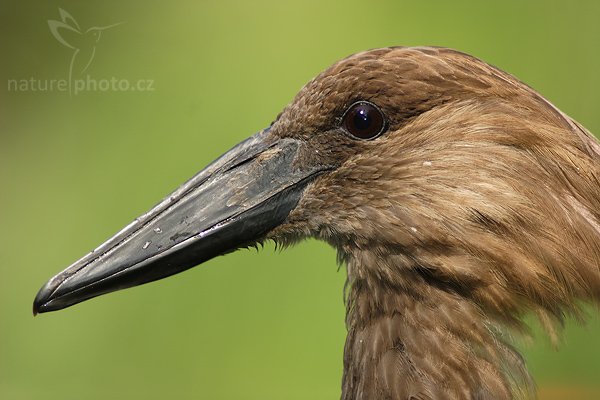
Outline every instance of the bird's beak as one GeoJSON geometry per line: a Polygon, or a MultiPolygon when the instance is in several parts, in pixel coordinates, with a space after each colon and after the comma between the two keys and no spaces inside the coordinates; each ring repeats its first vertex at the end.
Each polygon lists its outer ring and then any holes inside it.
{"type": "Polygon", "coordinates": [[[106,26],[97,28],[100,30],[106,30],[120,25],[124,24],[124,22],[121,22],[113,24],[106,26]]]}
{"type": "Polygon", "coordinates": [[[178,273],[217,256],[264,239],[268,232],[282,223],[298,202],[305,187],[319,174],[326,170],[327,166],[308,166],[298,161],[306,150],[304,142],[292,139],[277,139],[264,130],[237,145],[193,177],[147,213],[138,218],[96,249],[48,281],[38,292],[33,305],[34,313],[58,310],[106,293],[160,279],[178,273]]]}
{"type": "Polygon", "coordinates": [[[99,27],[93,27],[88,30],[96,30],[100,32],[117,26],[125,24],[123,23],[125,22],[120,22],[118,23],[112,24],[107,26],[99,27]]]}

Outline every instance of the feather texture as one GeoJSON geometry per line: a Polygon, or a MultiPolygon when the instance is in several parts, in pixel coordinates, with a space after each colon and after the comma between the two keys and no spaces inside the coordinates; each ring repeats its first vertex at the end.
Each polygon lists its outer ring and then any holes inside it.
{"type": "Polygon", "coordinates": [[[600,148],[594,136],[518,79],[466,54],[443,48],[386,48],[359,53],[337,63],[307,84],[271,127],[274,135],[301,137],[320,151],[303,156],[336,162],[340,167],[312,183],[286,222],[269,235],[282,243],[310,236],[325,240],[336,248],[348,271],[347,314],[348,337],[345,348],[342,399],[510,399],[535,397],[533,384],[520,355],[511,345],[511,334],[527,332],[523,317],[534,312],[555,341],[567,314],[581,319],[581,303],[600,301],[600,148]],[[356,141],[339,131],[339,117],[348,106],[359,99],[379,105],[388,119],[389,130],[374,141],[356,141]]]}

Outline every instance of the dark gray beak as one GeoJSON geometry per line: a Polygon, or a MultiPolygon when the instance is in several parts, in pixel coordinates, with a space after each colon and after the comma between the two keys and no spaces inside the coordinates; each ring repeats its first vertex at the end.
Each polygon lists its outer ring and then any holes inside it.
{"type": "Polygon", "coordinates": [[[264,130],[236,146],[196,175],[147,213],[138,218],[96,249],[48,281],[38,292],[33,305],[34,314],[62,309],[103,294],[153,281],[178,273],[217,256],[260,241],[270,231],[282,223],[297,204],[306,185],[328,168],[324,166],[308,166],[298,161],[306,150],[304,142],[288,138],[284,139],[275,138],[264,130]]]}

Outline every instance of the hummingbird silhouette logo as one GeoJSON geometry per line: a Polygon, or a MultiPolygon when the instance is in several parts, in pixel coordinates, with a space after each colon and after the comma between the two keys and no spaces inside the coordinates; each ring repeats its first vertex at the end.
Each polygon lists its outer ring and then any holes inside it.
{"type": "Polygon", "coordinates": [[[59,12],[61,20],[48,20],[48,25],[53,36],[63,45],[73,50],[69,68],[69,82],[71,82],[74,73],[80,75],[86,71],[94,59],[97,45],[101,37],[103,31],[114,27],[123,24],[123,22],[101,27],[91,27],[86,30],[82,30],[73,16],[63,9],[59,8],[59,12]]]}

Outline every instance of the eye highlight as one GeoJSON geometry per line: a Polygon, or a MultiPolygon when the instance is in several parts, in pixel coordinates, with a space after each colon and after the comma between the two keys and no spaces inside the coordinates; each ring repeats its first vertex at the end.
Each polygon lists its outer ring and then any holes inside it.
{"type": "Polygon", "coordinates": [[[342,118],[342,127],[352,136],[358,139],[367,140],[373,139],[383,133],[386,128],[385,117],[379,108],[375,105],[369,102],[364,101],[360,101],[353,104],[347,109],[342,118]]]}

